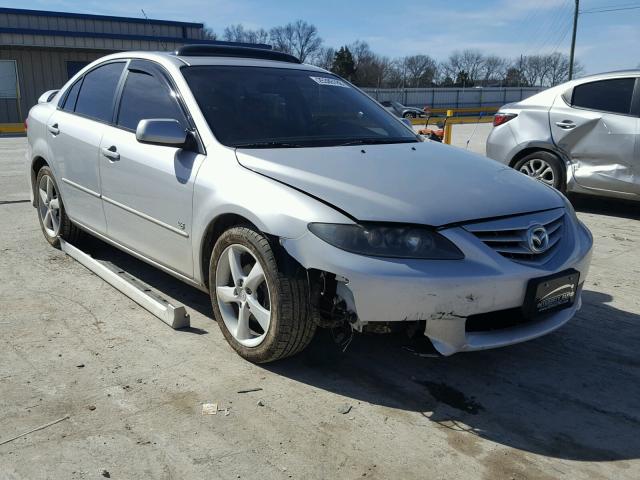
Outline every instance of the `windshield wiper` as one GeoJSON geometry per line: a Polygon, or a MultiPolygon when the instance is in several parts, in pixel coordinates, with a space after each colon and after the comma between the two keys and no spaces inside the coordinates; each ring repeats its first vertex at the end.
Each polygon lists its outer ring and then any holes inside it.
{"type": "Polygon", "coordinates": [[[307,146],[302,144],[296,143],[287,142],[271,141],[265,141],[261,142],[257,142],[241,144],[234,145],[235,148],[297,148],[303,147],[307,146]]]}
{"type": "Polygon", "coordinates": [[[417,139],[395,138],[363,138],[361,139],[356,139],[352,140],[342,143],[335,145],[338,146],[363,145],[388,144],[399,143],[415,143],[419,141],[417,139]]]}

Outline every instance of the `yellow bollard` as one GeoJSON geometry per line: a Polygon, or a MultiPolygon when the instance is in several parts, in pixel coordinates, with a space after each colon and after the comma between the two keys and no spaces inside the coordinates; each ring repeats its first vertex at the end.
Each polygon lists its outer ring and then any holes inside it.
{"type": "Polygon", "coordinates": [[[447,110],[444,131],[443,143],[447,144],[451,144],[452,134],[452,124],[448,121],[453,118],[454,114],[454,110],[447,110]]]}

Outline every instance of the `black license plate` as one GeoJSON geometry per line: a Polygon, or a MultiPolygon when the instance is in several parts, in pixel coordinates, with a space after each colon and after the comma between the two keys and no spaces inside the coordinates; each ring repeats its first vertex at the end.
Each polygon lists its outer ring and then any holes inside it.
{"type": "Polygon", "coordinates": [[[576,299],[580,275],[578,271],[571,269],[546,277],[531,279],[528,283],[524,306],[523,307],[524,315],[529,318],[554,312],[572,306],[576,299]]]}

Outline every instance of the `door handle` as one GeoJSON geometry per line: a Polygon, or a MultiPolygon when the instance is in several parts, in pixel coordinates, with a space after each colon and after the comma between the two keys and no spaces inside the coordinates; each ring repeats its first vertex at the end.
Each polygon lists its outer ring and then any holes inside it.
{"type": "Polygon", "coordinates": [[[116,146],[112,146],[108,148],[104,147],[100,150],[104,156],[108,158],[112,161],[117,161],[120,159],[120,155],[117,151],[117,150],[116,146]]]}
{"type": "Polygon", "coordinates": [[[563,129],[567,130],[575,128],[577,125],[572,121],[568,120],[564,120],[555,123],[556,125],[557,126],[563,129]]]}
{"type": "Polygon", "coordinates": [[[54,136],[58,135],[60,132],[57,122],[55,124],[47,126],[48,131],[54,136]]]}

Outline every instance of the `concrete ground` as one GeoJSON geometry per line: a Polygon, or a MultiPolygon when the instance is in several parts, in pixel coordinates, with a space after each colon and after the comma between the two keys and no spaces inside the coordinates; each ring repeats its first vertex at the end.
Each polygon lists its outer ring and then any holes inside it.
{"type": "Polygon", "coordinates": [[[509,348],[437,358],[418,356],[422,343],[408,350],[404,336],[358,336],[343,355],[325,335],[319,335],[306,353],[273,365],[257,366],[243,361],[227,345],[213,319],[208,297],[108,247],[97,247],[101,256],[121,265],[185,305],[191,313],[192,329],[174,331],[44,240],[34,211],[28,203],[23,170],[24,138],[0,139],[0,374],[0,479],[177,479],[181,478],[262,479],[390,479],[640,479],[640,296],[640,216],[637,206],[599,200],[580,200],[577,214],[594,232],[595,246],[592,270],[584,288],[584,307],[573,321],[549,336],[509,348]],[[218,415],[202,415],[202,403],[218,403],[218,415]],[[43,426],[15,440],[10,439],[43,426]]]}

